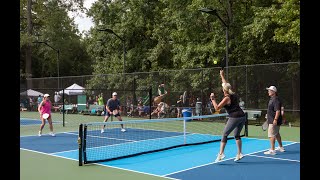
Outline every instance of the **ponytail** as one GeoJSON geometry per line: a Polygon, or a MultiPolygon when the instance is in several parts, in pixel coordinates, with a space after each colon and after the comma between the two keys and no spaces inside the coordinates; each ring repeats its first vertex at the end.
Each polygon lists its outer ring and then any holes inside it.
{"type": "Polygon", "coordinates": [[[222,83],[222,87],[224,91],[228,92],[228,94],[232,94],[230,95],[235,94],[231,89],[231,85],[228,83],[222,83]]]}

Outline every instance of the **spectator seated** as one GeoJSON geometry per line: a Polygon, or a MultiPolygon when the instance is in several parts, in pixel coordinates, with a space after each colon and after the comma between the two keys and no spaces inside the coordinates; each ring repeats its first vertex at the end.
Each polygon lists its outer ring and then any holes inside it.
{"type": "Polygon", "coordinates": [[[67,115],[69,112],[73,112],[74,107],[71,103],[71,105],[65,105],[61,106],[60,109],[60,114],[63,113],[63,106],[64,106],[64,110],[67,115]]]}
{"type": "Polygon", "coordinates": [[[84,110],[80,112],[84,115],[96,115],[100,116],[104,114],[101,113],[104,112],[104,105],[99,105],[91,104],[88,109],[84,109],[84,110]]]}

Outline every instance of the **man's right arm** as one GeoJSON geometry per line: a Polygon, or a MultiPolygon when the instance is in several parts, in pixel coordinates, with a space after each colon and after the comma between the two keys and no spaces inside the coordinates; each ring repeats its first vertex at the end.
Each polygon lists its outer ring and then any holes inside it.
{"type": "Polygon", "coordinates": [[[110,113],[112,113],[108,107],[108,105],[106,105],[106,110],[110,113]]]}

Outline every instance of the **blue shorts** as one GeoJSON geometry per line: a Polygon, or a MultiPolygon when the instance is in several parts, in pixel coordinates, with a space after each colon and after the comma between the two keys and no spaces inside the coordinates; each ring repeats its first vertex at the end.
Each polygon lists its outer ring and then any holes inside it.
{"type": "Polygon", "coordinates": [[[144,106],[143,109],[144,113],[148,114],[150,111],[150,107],[148,106],[144,106]]]}

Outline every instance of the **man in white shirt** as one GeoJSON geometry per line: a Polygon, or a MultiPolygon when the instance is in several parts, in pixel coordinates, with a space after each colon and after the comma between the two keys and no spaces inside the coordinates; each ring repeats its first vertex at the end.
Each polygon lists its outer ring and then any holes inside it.
{"type": "Polygon", "coordinates": [[[55,92],[54,99],[54,103],[55,101],[54,106],[58,106],[58,102],[60,101],[61,97],[58,93],[59,92],[55,92]]]}

